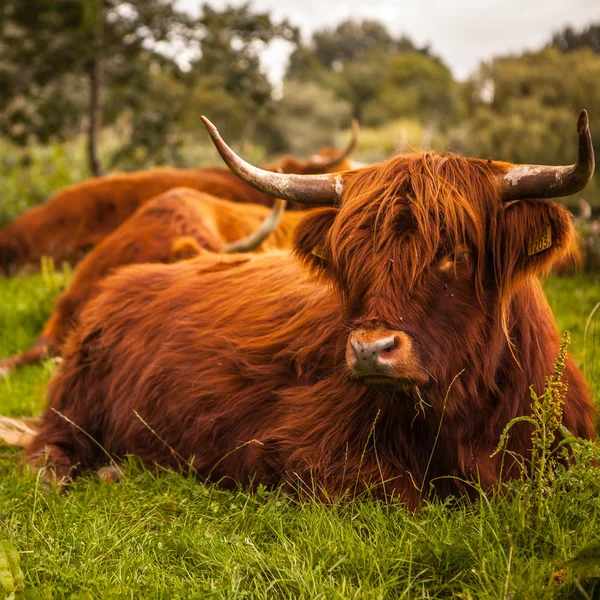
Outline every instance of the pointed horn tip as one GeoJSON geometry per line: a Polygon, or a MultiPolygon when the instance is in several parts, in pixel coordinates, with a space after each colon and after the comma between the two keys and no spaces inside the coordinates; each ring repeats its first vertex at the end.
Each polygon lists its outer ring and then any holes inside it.
{"type": "Polygon", "coordinates": [[[352,131],[356,134],[358,134],[360,127],[359,123],[357,119],[353,118],[351,122],[351,127],[352,131]]]}
{"type": "Polygon", "coordinates": [[[201,120],[204,124],[208,131],[211,136],[211,137],[220,136],[216,127],[208,118],[203,115],[200,116],[201,120]]]}
{"type": "Polygon", "coordinates": [[[589,131],[589,119],[587,111],[584,109],[582,109],[579,114],[578,118],[577,125],[578,134],[580,135],[584,134],[589,131]]]}

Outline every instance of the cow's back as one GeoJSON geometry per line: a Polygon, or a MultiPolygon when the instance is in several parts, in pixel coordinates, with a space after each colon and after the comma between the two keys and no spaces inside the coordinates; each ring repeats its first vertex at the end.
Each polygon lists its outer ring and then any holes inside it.
{"type": "MultiPolygon", "coordinates": [[[[234,256],[206,256],[172,265],[139,265],[125,268],[103,282],[101,295],[84,310],[81,324],[67,342],[63,362],[49,389],[49,402],[42,431],[38,437],[46,445],[67,446],[75,442],[61,438],[62,433],[49,434],[58,411],[94,437],[107,451],[120,455],[131,453],[139,456],[146,462],[175,466],[194,457],[194,467],[202,476],[225,474],[240,482],[254,475],[268,482],[269,474],[260,471],[259,447],[249,440],[264,438],[284,417],[285,405],[281,403],[280,392],[316,383],[343,347],[336,345],[339,319],[336,303],[328,289],[309,280],[300,267],[273,254],[262,257],[234,256]]],[[[83,466],[92,466],[103,458],[94,444],[77,450],[83,466]]],[[[34,454],[42,450],[34,442],[29,452],[34,454]]]]}
{"type": "Polygon", "coordinates": [[[77,260],[125,221],[141,206],[155,197],[175,187],[185,187],[208,193],[231,201],[244,203],[253,202],[268,206],[272,205],[272,199],[240,181],[229,170],[215,167],[204,169],[185,169],[157,168],[145,171],[117,174],[92,179],[66,187],[58,192],[44,204],[32,208],[0,231],[0,268],[7,272],[28,265],[37,265],[42,256],[50,256],[57,262],[77,260]]]}
{"type": "MultiPolygon", "coordinates": [[[[166,263],[175,262],[181,258],[182,248],[189,241],[194,247],[186,252],[191,256],[204,251],[219,253],[230,243],[245,237],[257,229],[270,212],[265,206],[248,204],[242,205],[187,188],[173,188],[144,204],[132,216],[98,244],[81,262],[75,271],[73,280],[68,289],[59,299],[57,305],[58,315],[50,320],[42,335],[56,342],[62,341],[69,328],[78,322],[81,311],[85,305],[98,291],[101,281],[122,266],[144,263],[166,263]],[[57,324],[62,328],[61,332],[56,331],[57,324]]],[[[280,226],[255,251],[260,252],[270,249],[287,249],[291,244],[291,234],[301,215],[293,212],[284,212],[280,226]]]]}

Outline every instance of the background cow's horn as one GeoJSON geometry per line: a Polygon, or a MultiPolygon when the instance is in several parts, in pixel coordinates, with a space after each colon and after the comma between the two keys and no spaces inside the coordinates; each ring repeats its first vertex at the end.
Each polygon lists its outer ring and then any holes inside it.
{"type": "Polygon", "coordinates": [[[352,119],[351,128],[351,137],[345,149],[337,154],[336,156],[327,158],[318,154],[311,156],[308,161],[310,165],[316,168],[321,168],[325,169],[333,167],[339,164],[348,158],[354,150],[358,139],[359,131],[359,125],[357,119],[352,119]]]}
{"type": "Polygon", "coordinates": [[[595,164],[594,155],[588,117],[586,110],[582,110],[579,115],[577,127],[579,137],[577,161],[572,166],[513,165],[504,173],[498,176],[502,202],[528,198],[551,198],[568,196],[582,190],[588,184],[594,172],[595,164]]]}
{"type": "Polygon", "coordinates": [[[261,169],[248,163],[235,154],[231,148],[223,141],[216,128],[206,117],[202,116],[203,121],[219,153],[227,165],[239,178],[260,191],[276,198],[280,198],[291,201],[314,204],[332,204],[342,195],[344,180],[342,173],[319,175],[280,174],[261,169]]]}
{"type": "Polygon", "coordinates": [[[245,237],[230,243],[223,250],[224,253],[231,253],[250,252],[258,248],[267,237],[276,229],[280,222],[286,206],[286,200],[276,199],[272,210],[255,231],[245,237]]]}

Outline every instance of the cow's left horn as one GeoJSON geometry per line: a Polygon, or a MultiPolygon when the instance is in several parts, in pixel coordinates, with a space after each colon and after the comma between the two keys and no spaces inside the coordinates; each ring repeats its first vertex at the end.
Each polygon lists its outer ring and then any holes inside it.
{"type": "Polygon", "coordinates": [[[254,166],[241,159],[222,139],[216,128],[206,117],[202,116],[203,121],[219,153],[229,168],[241,179],[256,189],[273,197],[298,202],[313,204],[334,204],[343,192],[344,178],[342,173],[319,175],[280,174],[264,170],[254,166]]]}
{"type": "Polygon", "coordinates": [[[352,119],[351,130],[351,136],[346,148],[335,156],[327,158],[318,154],[311,156],[308,161],[311,166],[317,168],[325,169],[333,167],[339,164],[349,157],[355,148],[358,139],[359,129],[359,125],[357,119],[352,119]]]}
{"type": "Polygon", "coordinates": [[[263,221],[258,228],[247,236],[243,238],[230,243],[223,249],[223,253],[233,253],[250,252],[258,248],[267,237],[276,229],[280,222],[286,206],[286,200],[276,199],[272,210],[269,214],[263,221]]]}
{"type": "Polygon", "coordinates": [[[582,190],[588,184],[594,172],[595,162],[587,112],[583,109],[579,115],[577,126],[579,140],[576,164],[565,166],[517,165],[510,166],[507,171],[498,176],[501,200],[508,201],[530,198],[552,198],[568,196],[582,190]]]}

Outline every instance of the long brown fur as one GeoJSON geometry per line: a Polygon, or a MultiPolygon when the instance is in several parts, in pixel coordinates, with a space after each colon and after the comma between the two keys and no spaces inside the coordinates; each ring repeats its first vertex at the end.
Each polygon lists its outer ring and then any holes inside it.
{"type": "MultiPolygon", "coordinates": [[[[133,173],[124,173],[91,179],[62,189],[44,204],[30,209],[0,231],[0,274],[10,275],[23,267],[37,269],[42,256],[52,257],[57,264],[67,261],[73,262],[77,261],[128,218],[144,203],[174,187],[187,187],[235,202],[260,204],[269,207],[273,205],[273,198],[256,190],[240,180],[226,168],[213,167],[200,169],[157,168],[133,173]]],[[[268,169],[289,173],[310,174],[318,172],[348,169],[350,163],[346,160],[328,169],[320,170],[309,161],[301,161],[286,155],[279,162],[267,165],[268,169]]],[[[295,203],[287,208],[304,210],[307,206],[295,203]]],[[[319,153],[327,158],[331,156],[332,150],[326,148],[319,153]]]]}
{"type": "MultiPolygon", "coordinates": [[[[190,258],[207,251],[219,253],[231,242],[243,238],[256,229],[270,212],[266,207],[247,203],[242,205],[187,188],[174,188],[143,205],[137,212],[103,240],[81,261],[67,290],[58,299],[52,313],[33,347],[23,353],[0,360],[0,374],[5,375],[19,367],[36,363],[50,356],[60,355],[60,349],[69,332],[75,327],[87,302],[97,294],[101,280],[123,265],[146,263],[167,263],[190,258]]],[[[297,211],[283,212],[281,223],[255,251],[290,248],[294,228],[304,213],[297,211]]]]}
{"type": "MultiPolygon", "coordinates": [[[[43,425],[27,454],[32,465],[49,464],[58,478],[105,464],[108,459],[88,435],[113,456],[137,455],[146,463],[178,468],[191,464],[198,476],[232,484],[280,484],[323,499],[369,491],[384,499],[396,498],[415,508],[424,496],[469,493],[468,481],[477,480],[486,490],[498,483],[503,456],[491,457],[504,427],[512,418],[530,413],[530,385],[540,394],[558,351],[559,338],[555,322],[537,278],[567,251],[574,231],[566,210],[556,203],[531,201],[500,205],[492,174],[505,166],[452,156],[425,155],[399,157],[356,173],[346,188],[340,208],[322,208],[306,215],[295,231],[295,251],[300,261],[282,252],[246,257],[242,263],[222,265],[209,255],[173,265],[144,265],[125,268],[103,282],[101,295],[86,307],[79,327],[68,340],[62,366],[51,383],[43,425]],[[417,389],[373,388],[351,377],[344,358],[349,334],[359,327],[398,330],[410,336],[416,355],[431,377],[417,389]],[[526,242],[543,223],[552,226],[553,246],[529,257],[526,242]]],[[[570,358],[564,375],[568,384],[563,423],[573,434],[587,438],[594,436],[589,388],[570,358]]],[[[529,455],[531,427],[522,423],[513,428],[508,449],[516,455],[529,455]]],[[[504,480],[518,473],[511,454],[504,456],[504,480]]]]}

